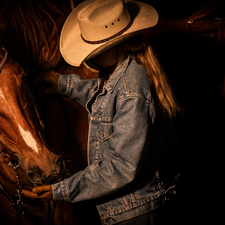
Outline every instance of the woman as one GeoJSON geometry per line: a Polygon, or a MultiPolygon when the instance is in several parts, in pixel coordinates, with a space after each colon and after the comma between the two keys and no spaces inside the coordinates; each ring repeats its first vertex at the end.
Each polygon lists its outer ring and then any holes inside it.
{"type": "MultiPolygon", "coordinates": [[[[85,1],[75,8],[68,18],[63,27],[60,39],[60,50],[65,60],[72,65],[78,66],[83,62],[99,68],[99,75],[98,79],[87,80],[77,75],[66,76],[58,74],[53,71],[43,74],[39,77],[37,82],[46,81],[52,85],[44,91],[48,93],[57,93],[71,98],[79,102],[87,109],[89,116],[88,159],[88,165],[85,169],[62,181],[52,185],[33,188],[34,193],[44,193],[38,198],[52,198],[56,201],[68,201],[72,203],[94,199],[101,219],[102,224],[153,224],[155,210],[164,202],[166,193],[171,187],[166,187],[162,178],[165,158],[168,154],[168,150],[177,150],[177,139],[171,122],[169,118],[176,114],[180,109],[176,102],[166,77],[158,62],[156,57],[148,42],[140,32],[144,29],[154,26],[158,20],[158,15],[154,8],[149,5],[140,2],[116,0],[98,0],[94,1],[85,1]]],[[[29,196],[29,192],[23,193],[29,196]]]]}

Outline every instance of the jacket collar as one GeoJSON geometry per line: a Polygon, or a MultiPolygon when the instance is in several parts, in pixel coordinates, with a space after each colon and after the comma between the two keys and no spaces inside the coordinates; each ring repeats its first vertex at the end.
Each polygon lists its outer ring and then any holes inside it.
{"type": "MultiPolygon", "coordinates": [[[[110,93],[114,90],[116,85],[121,77],[124,73],[128,66],[129,65],[130,57],[127,58],[126,57],[116,69],[113,73],[112,75],[107,82],[104,88],[110,93]]],[[[100,78],[99,78],[100,80],[102,79],[100,78]]],[[[103,70],[102,72],[104,73],[103,70]]]]}

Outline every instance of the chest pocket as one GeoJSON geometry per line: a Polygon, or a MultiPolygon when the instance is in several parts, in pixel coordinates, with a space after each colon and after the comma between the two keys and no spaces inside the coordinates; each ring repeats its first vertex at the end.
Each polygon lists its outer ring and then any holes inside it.
{"type": "Polygon", "coordinates": [[[97,131],[97,135],[100,141],[104,142],[105,141],[109,139],[113,132],[113,127],[112,122],[101,122],[98,126],[97,131]]]}

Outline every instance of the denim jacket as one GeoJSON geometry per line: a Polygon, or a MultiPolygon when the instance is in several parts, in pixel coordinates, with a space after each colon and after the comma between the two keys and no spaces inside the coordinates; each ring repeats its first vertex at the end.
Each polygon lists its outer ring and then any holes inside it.
{"type": "MultiPolygon", "coordinates": [[[[97,208],[102,222],[102,224],[114,224],[146,213],[160,206],[162,202],[162,197],[167,192],[161,179],[158,167],[161,156],[164,152],[164,136],[154,131],[155,130],[156,112],[154,101],[151,92],[151,81],[144,67],[133,60],[126,58],[118,67],[99,94],[99,90],[102,80],[100,72],[98,79],[85,79],[77,75],[60,76],[58,91],[59,94],[69,97],[77,101],[86,108],[89,114],[88,157],[88,166],[83,170],[60,182],[53,185],[53,192],[54,200],[59,201],[63,200],[74,203],[82,201],[95,199],[97,208]]],[[[172,137],[171,141],[175,143],[177,139],[172,137]]]]}

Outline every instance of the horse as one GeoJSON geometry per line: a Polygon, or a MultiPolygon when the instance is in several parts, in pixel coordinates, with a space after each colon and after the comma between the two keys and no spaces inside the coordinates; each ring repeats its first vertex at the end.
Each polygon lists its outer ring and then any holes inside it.
{"type": "MultiPolygon", "coordinates": [[[[61,58],[58,48],[59,33],[63,23],[71,10],[68,1],[14,1],[8,0],[1,11],[0,16],[2,22],[0,26],[0,39],[2,44],[6,46],[12,56],[25,70],[29,69],[27,79],[30,84],[40,72],[50,69],[54,69],[59,71],[64,74],[76,73],[87,79],[97,77],[97,71],[92,70],[83,64],[78,68],[67,65],[61,58]]],[[[193,126],[186,130],[187,126],[191,119],[197,120],[192,111],[198,104],[197,100],[201,96],[202,89],[196,87],[192,98],[186,91],[187,87],[194,87],[188,76],[184,76],[183,68],[192,65],[193,70],[191,74],[192,76],[200,79],[198,74],[200,70],[201,61],[194,59],[190,51],[197,48],[196,42],[201,43],[199,49],[196,50],[199,56],[204,58],[206,52],[203,51],[208,43],[215,43],[222,37],[221,30],[222,19],[216,19],[215,9],[218,9],[218,5],[211,7],[207,6],[208,13],[199,11],[195,14],[188,14],[188,18],[176,19],[171,19],[161,16],[158,25],[153,29],[145,31],[146,36],[150,39],[171,81],[179,100],[189,116],[182,119],[181,128],[178,127],[181,142],[182,146],[185,150],[189,148],[190,144],[186,145],[188,137],[194,137],[188,133],[193,131],[193,126]],[[185,57],[185,60],[178,56],[178,53],[185,57]],[[173,58],[179,61],[178,65],[173,58]],[[194,103],[190,100],[196,99],[194,103]]],[[[40,96],[39,115],[44,120],[46,141],[50,147],[55,152],[62,152],[66,142],[70,142],[66,156],[72,162],[64,161],[72,174],[82,169],[87,165],[86,158],[86,148],[88,127],[87,116],[87,111],[76,102],[65,98],[60,101],[54,96],[40,96]],[[68,141],[67,133],[71,135],[68,141]],[[62,119],[66,117],[69,120],[62,119]]],[[[54,220],[55,224],[87,224],[94,223],[98,224],[99,220],[94,206],[91,202],[83,205],[82,204],[57,203],[55,207],[55,215],[54,220]],[[86,213],[89,215],[87,219],[86,213]]],[[[32,216],[28,216],[29,212],[26,211],[21,222],[25,224],[40,224],[40,218],[45,218],[44,208],[54,208],[40,202],[28,201],[26,205],[27,199],[23,199],[24,205],[29,209],[32,214],[36,214],[39,221],[32,216]]],[[[1,175],[4,179],[5,187],[15,193],[15,186],[18,182],[13,171],[10,170],[2,158],[2,164],[5,168],[0,170],[1,175]],[[13,181],[8,182],[7,175],[13,176],[13,181]],[[2,171],[6,172],[4,177],[2,171]]],[[[9,225],[9,217],[12,217],[11,221],[15,224],[16,212],[5,197],[1,195],[1,205],[5,219],[9,225]]],[[[19,172],[24,180],[24,188],[30,189],[31,187],[20,167],[19,172]]],[[[198,142],[195,137],[191,143],[198,142]]],[[[217,74],[221,70],[217,68],[217,74]]],[[[199,86],[205,88],[205,85],[199,86]]],[[[75,5],[79,3],[77,0],[75,5]]]]}
{"type": "MultiPolygon", "coordinates": [[[[5,23],[1,23],[1,43],[9,49],[9,53],[13,59],[16,59],[23,68],[19,67],[21,71],[28,70],[26,78],[29,85],[41,71],[54,68],[57,70],[58,64],[62,69],[61,56],[58,49],[59,31],[62,25],[70,11],[70,5],[65,2],[63,6],[58,9],[60,3],[55,7],[54,3],[46,1],[21,1],[13,2],[7,1],[0,13],[0,16],[5,23]],[[9,34],[16,31],[19,33],[17,37],[21,36],[24,41],[19,42],[22,49],[12,45],[19,39],[11,40],[4,37],[16,37],[9,34]],[[29,33],[36,24],[40,25],[39,29],[35,29],[32,37],[29,39],[29,33]],[[25,25],[27,29],[20,31],[21,20],[26,22],[25,25]],[[46,23],[37,23],[43,20],[40,15],[44,17],[46,23]],[[28,49],[32,50],[30,54],[23,50],[28,49]],[[31,14],[27,17],[27,8],[31,14]],[[6,20],[7,15],[14,15],[6,20]],[[53,15],[49,15],[49,10],[53,15]],[[18,51],[13,51],[15,47],[18,51]]],[[[41,130],[37,133],[49,147],[45,149],[44,153],[55,157],[55,161],[40,151],[43,155],[43,165],[47,164],[48,167],[44,170],[36,165],[36,161],[42,162],[42,157],[38,157],[39,149],[35,147],[32,157],[27,154],[27,162],[23,164],[17,169],[20,181],[20,187],[31,191],[32,186],[57,182],[62,174],[64,163],[60,157],[48,150],[51,149],[60,156],[63,151],[66,144],[64,140],[68,139],[66,130],[69,128],[73,136],[68,142],[73,151],[63,154],[73,162],[65,160],[66,167],[70,169],[70,175],[84,168],[87,164],[86,159],[86,147],[88,123],[85,110],[76,102],[65,99],[59,101],[53,96],[44,98],[48,100],[48,106],[41,104],[33,108],[38,108],[39,116],[43,118],[45,127],[44,131],[45,137],[41,136],[42,132],[41,130]],[[58,168],[52,168],[51,176],[48,175],[50,168],[57,164],[61,169],[58,179],[53,179],[58,168]],[[68,113],[70,126],[65,126],[63,119],[64,107],[68,113]],[[25,166],[28,162],[33,165],[32,169],[26,170],[25,166]],[[30,183],[28,178],[33,179],[34,183],[30,183]],[[63,107],[59,106],[63,101],[63,107]],[[51,113],[49,117],[47,111],[51,113]],[[43,177],[40,180],[39,176],[43,177]]],[[[19,213],[25,212],[18,220],[17,212],[18,208],[17,203],[18,199],[15,195],[17,190],[18,181],[15,175],[15,171],[10,168],[6,162],[9,158],[4,159],[4,156],[1,160],[1,174],[0,176],[2,185],[5,190],[4,195],[0,194],[0,202],[4,219],[6,224],[14,224],[18,223],[27,224],[35,224],[46,223],[48,216],[44,215],[49,207],[54,209],[54,218],[48,218],[56,224],[89,224],[91,220],[98,224],[97,209],[91,204],[85,205],[81,204],[57,203],[54,207],[38,201],[26,199],[21,195],[23,206],[19,213]],[[86,211],[89,215],[93,215],[92,218],[85,217],[84,212],[86,211]]],[[[96,77],[97,73],[82,65],[79,69],[67,66],[65,73],[70,73],[71,70],[88,78],[96,77]]],[[[29,143],[34,143],[29,132],[22,127],[12,132],[8,123],[3,128],[17,137],[16,132],[24,129],[23,137],[29,137],[29,143]]],[[[22,101],[26,102],[28,98],[24,92],[22,101]]],[[[36,122],[32,128],[39,129],[40,125],[36,122]]],[[[10,158],[17,156],[14,151],[10,158]]],[[[21,89],[26,89],[23,83],[21,89]]],[[[29,99],[29,106],[33,105],[29,99]]],[[[21,103],[22,107],[26,107],[26,105],[21,103]]],[[[8,148],[5,153],[9,155],[8,148]]],[[[24,119],[18,118],[23,121],[24,119]]]]}
{"type": "Polygon", "coordinates": [[[24,70],[10,58],[8,59],[7,55],[8,55],[7,51],[2,48],[1,51],[1,73],[0,77],[1,81],[0,92],[0,101],[1,107],[0,112],[1,116],[0,123],[1,124],[0,131],[0,136],[1,148],[6,149],[10,153],[17,156],[18,160],[18,164],[23,170],[29,181],[35,186],[47,184],[53,182],[57,182],[60,178],[64,170],[64,162],[60,157],[52,153],[48,148],[44,140],[41,132],[41,128],[35,121],[33,112],[31,109],[31,101],[27,97],[26,88],[24,80],[24,70]]]}
{"type": "MultiPolygon", "coordinates": [[[[65,165],[61,157],[51,152],[44,139],[42,129],[43,124],[40,119],[34,106],[31,97],[29,99],[29,90],[25,78],[25,72],[23,68],[9,57],[7,52],[4,48],[0,48],[0,61],[1,59],[0,68],[1,71],[0,76],[1,81],[0,90],[0,102],[1,106],[0,113],[0,131],[1,153],[5,161],[1,162],[1,172],[5,171],[4,175],[8,174],[7,169],[4,165],[8,165],[16,176],[10,176],[11,182],[15,182],[16,179],[18,201],[21,201],[21,192],[22,188],[21,185],[24,185],[19,178],[18,167],[21,168],[27,179],[26,185],[30,182],[33,186],[44,185],[61,180],[65,165]],[[18,163],[15,164],[10,161],[13,157],[18,159],[18,163]]],[[[5,183],[4,180],[1,179],[1,184],[5,183]]]]}
{"type": "MultiPolygon", "coordinates": [[[[65,167],[62,158],[52,152],[49,148],[44,139],[43,132],[43,122],[41,121],[28,84],[26,81],[24,69],[19,66],[19,64],[14,61],[8,55],[8,53],[3,47],[0,51],[1,80],[0,95],[1,110],[0,111],[0,123],[1,121],[0,134],[1,148],[0,152],[2,156],[0,166],[1,170],[0,183],[0,187],[9,203],[12,203],[17,211],[15,216],[16,222],[11,218],[7,217],[9,224],[19,223],[21,219],[19,213],[25,212],[26,217],[21,218],[24,224],[40,224],[40,218],[43,217],[43,210],[44,206],[37,202],[30,207],[29,201],[24,201],[21,194],[22,189],[31,190],[32,186],[44,185],[57,182],[62,179],[62,175],[65,167]],[[26,207],[21,205],[22,201],[26,207]],[[15,198],[15,190],[17,195],[15,198]]],[[[4,202],[4,198],[1,198],[1,204],[4,204],[4,210],[11,211],[4,202]]],[[[60,205],[56,210],[60,210],[60,205]]],[[[67,210],[71,208],[68,206],[67,210]]],[[[62,223],[66,222],[64,219],[62,223]]],[[[62,203],[61,205],[66,205],[62,203]]]]}

